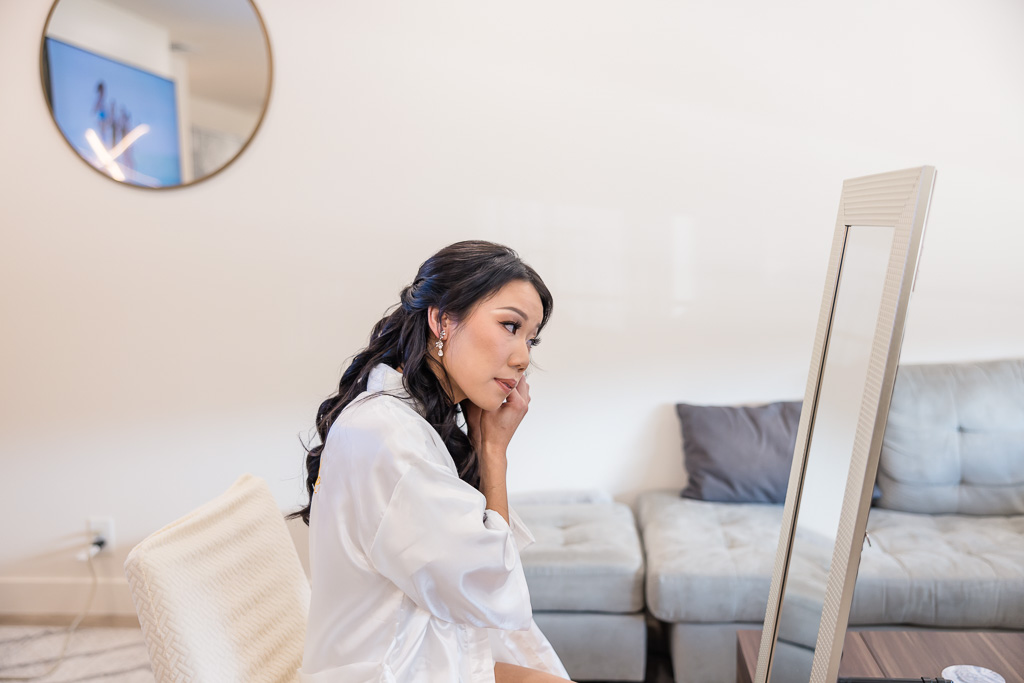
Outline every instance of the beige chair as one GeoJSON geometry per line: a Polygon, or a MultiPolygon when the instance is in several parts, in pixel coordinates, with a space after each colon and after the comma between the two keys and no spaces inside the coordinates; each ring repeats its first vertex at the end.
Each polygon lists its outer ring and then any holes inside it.
{"type": "Polygon", "coordinates": [[[124,567],[149,653],[157,683],[285,682],[298,680],[311,590],[282,515],[264,480],[245,474],[221,495],[141,541],[129,554],[124,567]]]}

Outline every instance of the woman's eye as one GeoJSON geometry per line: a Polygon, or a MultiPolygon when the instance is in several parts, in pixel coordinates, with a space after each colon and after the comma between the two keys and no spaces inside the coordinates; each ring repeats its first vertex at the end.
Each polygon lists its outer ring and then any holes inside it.
{"type": "MultiPolygon", "coordinates": [[[[508,332],[515,335],[522,326],[522,323],[514,321],[508,321],[500,323],[508,332]]],[[[540,344],[540,338],[527,339],[527,344],[531,349],[540,344]]]]}

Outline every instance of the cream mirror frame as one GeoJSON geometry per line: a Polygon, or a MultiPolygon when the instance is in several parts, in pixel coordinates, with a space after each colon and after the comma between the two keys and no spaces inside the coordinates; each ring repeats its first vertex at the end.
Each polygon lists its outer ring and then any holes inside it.
{"type": "Polygon", "coordinates": [[[40,72],[44,95],[53,121],[71,149],[93,170],[124,185],[156,189],[187,186],[215,176],[243,153],[261,125],[268,106],[273,79],[271,49],[265,25],[252,0],[55,0],[45,23],[40,50],[40,72]]]}
{"type": "Polygon", "coordinates": [[[838,673],[888,412],[898,365],[909,299],[914,283],[935,176],[934,167],[923,167],[846,180],[843,187],[795,449],[754,681],[758,683],[835,683],[838,673]]]}

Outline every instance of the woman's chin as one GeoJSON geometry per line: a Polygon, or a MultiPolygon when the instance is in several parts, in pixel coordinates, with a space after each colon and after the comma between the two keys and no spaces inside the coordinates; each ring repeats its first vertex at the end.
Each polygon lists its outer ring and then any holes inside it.
{"type": "Polygon", "coordinates": [[[487,398],[479,397],[477,399],[469,398],[470,402],[475,405],[483,411],[492,412],[500,408],[506,399],[502,398],[486,397],[487,398]]]}

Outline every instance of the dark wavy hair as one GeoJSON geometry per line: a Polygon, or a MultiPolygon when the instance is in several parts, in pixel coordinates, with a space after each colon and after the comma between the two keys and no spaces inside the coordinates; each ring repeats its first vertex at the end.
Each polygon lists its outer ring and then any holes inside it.
{"type": "Polygon", "coordinates": [[[320,405],[316,418],[316,429],[320,443],[306,449],[306,489],[311,501],[303,508],[289,515],[289,519],[300,517],[308,526],[314,488],[319,473],[321,453],[331,427],[343,409],[367,389],[367,380],[372,369],[380,363],[402,369],[404,389],[423,406],[426,419],[441,437],[453,459],[463,480],[477,488],[480,483],[477,455],[468,436],[458,425],[458,411],[432,367],[428,308],[437,307],[438,323],[444,314],[456,323],[468,315],[474,306],[512,281],[526,281],[536,289],[542,304],[541,329],[547,323],[554,305],[551,293],[535,270],[521,260],[514,250],[492,242],[473,240],[455,243],[440,250],[421,265],[413,282],[401,291],[400,303],[390,309],[373,327],[368,346],[356,354],[342,375],[337,392],[320,405]]]}

